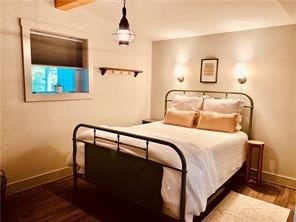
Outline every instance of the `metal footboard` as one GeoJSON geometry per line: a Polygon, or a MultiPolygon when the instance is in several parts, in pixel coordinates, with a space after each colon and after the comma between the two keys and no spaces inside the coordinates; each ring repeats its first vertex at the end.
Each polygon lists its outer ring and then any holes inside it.
{"type": "MultiPolygon", "coordinates": [[[[185,215],[186,193],[186,184],[187,166],[185,157],[181,150],[174,144],[170,142],[164,140],[148,137],[120,131],[108,128],[101,127],[85,124],[78,124],[75,128],[73,132],[73,181],[74,189],[78,188],[77,187],[77,181],[79,177],[77,170],[78,166],[76,161],[77,149],[77,142],[81,142],[85,144],[89,144],[91,142],[79,139],[77,134],[80,129],[93,129],[93,140],[91,143],[97,147],[96,141],[98,140],[116,144],[117,149],[113,151],[118,154],[118,156],[121,152],[121,146],[128,146],[132,148],[139,149],[145,152],[145,158],[133,156],[136,158],[144,160],[152,163],[156,163],[163,167],[167,167],[180,172],[181,174],[181,181],[180,204],[180,208],[179,221],[185,221],[185,215]],[[165,164],[153,161],[149,159],[149,147],[150,143],[155,143],[166,146],[174,150],[178,155],[180,159],[181,163],[181,168],[172,167],[172,166],[165,164]],[[146,147],[135,146],[124,143],[120,141],[121,137],[122,136],[133,138],[145,141],[146,147]],[[98,137],[96,134],[97,131],[101,131],[110,133],[115,134],[117,139],[113,141],[114,140],[107,139],[102,137],[98,137]]],[[[134,155],[128,154],[130,156],[134,155]]]]}

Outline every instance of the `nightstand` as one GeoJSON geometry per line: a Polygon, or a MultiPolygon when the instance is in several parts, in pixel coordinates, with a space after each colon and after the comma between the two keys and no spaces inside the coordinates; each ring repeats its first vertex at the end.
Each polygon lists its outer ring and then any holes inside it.
{"type": "Polygon", "coordinates": [[[247,148],[246,165],[246,177],[245,179],[247,184],[249,184],[252,178],[251,175],[251,170],[252,160],[254,149],[257,149],[258,151],[257,162],[256,160],[257,166],[257,174],[255,178],[256,185],[260,185],[262,176],[263,155],[264,149],[264,142],[256,140],[250,140],[249,139],[247,148]]]}
{"type": "Polygon", "coordinates": [[[156,121],[160,121],[159,120],[151,119],[144,119],[143,121],[142,119],[142,124],[151,123],[156,121]]]}

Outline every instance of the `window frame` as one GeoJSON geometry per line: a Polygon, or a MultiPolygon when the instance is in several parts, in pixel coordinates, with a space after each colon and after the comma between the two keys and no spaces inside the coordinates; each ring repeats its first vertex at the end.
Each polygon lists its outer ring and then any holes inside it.
{"type": "MultiPolygon", "coordinates": [[[[21,33],[22,39],[23,66],[24,78],[25,98],[25,102],[49,101],[72,100],[79,100],[92,99],[92,83],[93,73],[92,56],[90,50],[91,41],[91,37],[89,33],[87,33],[75,30],[49,24],[28,19],[20,18],[21,33]],[[31,63],[31,46],[30,35],[31,31],[34,31],[63,37],[68,38],[74,38],[79,39],[85,41],[85,47],[83,50],[83,68],[88,69],[88,92],[62,93],[57,94],[53,93],[49,94],[34,94],[32,91],[32,65],[36,65],[31,63]]],[[[55,67],[61,67],[60,65],[55,67]]]]}

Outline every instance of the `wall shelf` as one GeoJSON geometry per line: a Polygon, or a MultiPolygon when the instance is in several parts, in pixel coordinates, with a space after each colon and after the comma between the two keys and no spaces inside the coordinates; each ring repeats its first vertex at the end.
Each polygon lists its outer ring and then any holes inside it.
{"type": "Polygon", "coordinates": [[[121,72],[122,74],[125,73],[129,74],[131,73],[135,74],[134,75],[135,78],[138,74],[143,72],[142,70],[126,69],[121,68],[105,67],[99,67],[100,70],[102,75],[105,75],[107,71],[111,71],[112,73],[117,72],[121,72]]]}

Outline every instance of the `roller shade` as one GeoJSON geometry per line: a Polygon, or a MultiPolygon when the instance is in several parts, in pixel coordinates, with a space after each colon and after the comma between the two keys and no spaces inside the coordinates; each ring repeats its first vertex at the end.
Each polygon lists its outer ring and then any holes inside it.
{"type": "Polygon", "coordinates": [[[73,39],[51,35],[44,34],[40,34],[33,32],[30,33],[31,49],[31,60],[32,64],[49,65],[57,66],[78,67],[83,67],[83,61],[82,63],[83,53],[83,41],[77,39],[73,39]]]}

